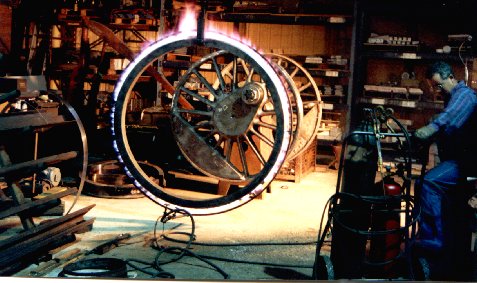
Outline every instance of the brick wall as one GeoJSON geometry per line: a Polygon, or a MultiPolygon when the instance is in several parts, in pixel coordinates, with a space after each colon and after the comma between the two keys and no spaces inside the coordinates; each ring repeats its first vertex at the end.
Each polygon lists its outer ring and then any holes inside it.
{"type": "Polygon", "coordinates": [[[0,52],[3,53],[10,53],[11,45],[11,39],[12,19],[12,12],[11,7],[8,6],[3,4],[0,4],[0,52]]]}

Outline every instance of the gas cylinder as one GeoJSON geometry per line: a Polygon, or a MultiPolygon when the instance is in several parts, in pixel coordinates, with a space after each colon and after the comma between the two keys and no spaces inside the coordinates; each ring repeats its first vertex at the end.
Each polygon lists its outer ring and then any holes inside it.
{"type": "Polygon", "coordinates": [[[372,235],[370,242],[370,261],[377,263],[385,263],[382,268],[378,269],[385,273],[378,275],[387,278],[393,278],[396,274],[395,266],[397,262],[393,259],[397,259],[401,249],[402,232],[398,231],[392,231],[400,228],[400,214],[401,204],[399,196],[402,194],[402,187],[393,177],[390,171],[390,168],[386,168],[387,172],[382,181],[376,183],[376,189],[379,195],[384,195],[385,202],[375,206],[372,214],[371,225],[371,231],[386,231],[385,235],[372,235]],[[388,198],[385,196],[393,196],[393,198],[388,198]]]}

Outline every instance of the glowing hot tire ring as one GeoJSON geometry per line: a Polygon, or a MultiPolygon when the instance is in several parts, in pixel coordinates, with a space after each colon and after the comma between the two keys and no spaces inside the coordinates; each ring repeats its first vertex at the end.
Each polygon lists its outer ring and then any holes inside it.
{"type": "Polygon", "coordinates": [[[251,62],[255,62],[256,72],[261,75],[275,103],[277,124],[274,145],[268,161],[257,176],[241,189],[220,198],[201,200],[184,199],[168,194],[159,186],[153,183],[140,167],[130,148],[126,133],[126,115],[128,103],[132,89],[138,79],[147,66],[168,52],[181,48],[198,45],[195,32],[189,32],[166,37],[154,43],[140,53],[136,58],[123,72],[114,90],[114,107],[112,111],[113,139],[113,146],[118,155],[118,160],[124,164],[126,173],[134,180],[134,185],[149,198],[164,207],[172,209],[184,209],[195,215],[204,215],[220,213],[241,206],[260,194],[274,178],[284,161],[290,141],[290,114],[282,109],[289,109],[289,105],[286,91],[280,79],[268,61],[246,44],[221,34],[206,31],[202,44],[207,47],[227,50],[229,52],[239,57],[245,58],[251,62]]]}

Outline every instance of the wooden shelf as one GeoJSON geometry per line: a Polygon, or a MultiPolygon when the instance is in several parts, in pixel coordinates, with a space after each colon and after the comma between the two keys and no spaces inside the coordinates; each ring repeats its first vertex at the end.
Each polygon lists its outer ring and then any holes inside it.
{"type": "Polygon", "coordinates": [[[325,102],[323,106],[323,110],[326,111],[330,111],[334,110],[339,111],[347,111],[349,108],[347,104],[343,103],[339,103],[325,102]]]}
{"type": "MultiPolygon", "coordinates": [[[[392,51],[383,51],[371,50],[367,50],[363,52],[362,56],[369,58],[388,59],[411,60],[434,60],[455,61],[460,60],[459,55],[451,53],[447,54],[443,53],[419,52],[392,51]]],[[[463,54],[462,57],[464,59],[474,59],[470,54],[463,54]]]]}
{"type": "Polygon", "coordinates": [[[349,77],[350,72],[349,70],[335,69],[329,69],[311,68],[307,68],[307,70],[312,76],[331,77],[340,78],[344,78],[349,77]]]}
{"type": "Polygon", "coordinates": [[[235,22],[260,23],[292,24],[303,25],[335,25],[352,24],[352,15],[320,14],[283,14],[251,12],[234,13],[212,12],[207,15],[208,20],[218,21],[235,22]]]}
{"type": "Polygon", "coordinates": [[[367,104],[378,105],[395,106],[404,108],[423,109],[431,109],[440,110],[444,108],[443,102],[422,101],[388,98],[360,97],[357,101],[358,103],[367,104]]]}

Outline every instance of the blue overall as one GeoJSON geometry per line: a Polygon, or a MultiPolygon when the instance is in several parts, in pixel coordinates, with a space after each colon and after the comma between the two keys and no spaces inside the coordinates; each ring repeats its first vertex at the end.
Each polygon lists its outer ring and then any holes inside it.
{"type": "Polygon", "coordinates": [[[467,176],[476,174],[476,161],[477,133],[476,112],[477,98],[475,92],[461,81],[452,90],[444,109],[430,125],[438,129],[437,140],[441,163],[426,173],[423,180],[420,198],[421,212],[421,218],[419,224],[419,240],[420,246],[432,251],[439,251],[443,248],[445,234],[442,215],[443,211],[442,201],[451,201],[447,196],[456,190],[462,189],[463,182],[467,176]]]}

